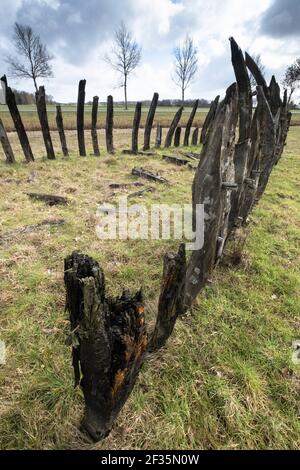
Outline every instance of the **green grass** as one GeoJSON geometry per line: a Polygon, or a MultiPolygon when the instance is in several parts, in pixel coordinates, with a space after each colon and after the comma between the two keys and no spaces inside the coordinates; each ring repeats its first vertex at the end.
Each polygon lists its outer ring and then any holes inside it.
{"type": "Polygon", "coordinates": [[[132,202],[143,202],[148,205],[159,202],[186,203],[190,201],[193,172],[162,162],[160,157],[105,156],[81,158],[73,154],[70,159],[59,158],[55,161],[36,160],[33,164],[0,165],[0,179],[1,233],[53,217],[66,219],[65,225],[23,234],[16,233],[0,245],[0,338],[5,340],[7,348],[7,364],[0,367],[0,446],[4,449],[56,449],[92,447],[99,449],[300,449],[299,395],[300,391],[300,368],[292,363],[292,342],[300,337],[300,275],[300,130],[294,127],[290,132],[285,154],[273,172],[267,191],[253,214],[242,263],[238,266],[219,265],[211,282],[200,295],[192,312],[177,323],[174,334],[165,348],[151,358],[143,368],[133,393],[121,414],[112,433],[104,442],[91,447],[79,433],[78,426],[83,409],[83,399],[80,389],[74,389],[69,347],[66,343],[70,324],[64,310],[63,259],[75,249],[86,252],[100,262],[106,274],[108,291],[112,294],[118,294],[124,286],[134,290],[144,285],[147,321],[150,327],[154,322],[161,275],[163,253],[177,247],[177,241],[99,241],[95,234],[95,211],[97,202],[114,202],[116,197],[109,188],[109,182],[136,180],[130,174],[132,167],[137,164],[159,172],[171,181],[171,186],[144,183],[156,187],[154,192],[132,202]],[[24,191],[48,192],[68,196],[70,205],[51,207],[28,199],[24,191]],[[33,183],[28,182],[28,177],[34,170],[37,176],[33,183]]]}

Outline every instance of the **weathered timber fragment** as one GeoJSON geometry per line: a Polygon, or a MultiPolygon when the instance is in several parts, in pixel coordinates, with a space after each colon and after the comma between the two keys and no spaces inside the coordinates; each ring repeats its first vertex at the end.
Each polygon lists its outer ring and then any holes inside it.
{"type": "Polygon", "coordinates": [[[136,167],[132,169],[132,175],[141,177],[149,180],[154,181],[161,183],[168,183],[168,180],[163,177],[148,170],[142,169],[144,168],[138,168],[136,167]]]}
{"type": "Polygon", "coordinates": [[[128,198],[139,197],[143,196],[145,193],[149,192],[153,192],[155,188],[149,187],[143,189],[130,194],[127,196],[128,198]]]}
{"type": "Polygon", "coordinates": [[[47,154],[47,158],[52,160],[55,159],[55,155],[51,137],[48,120],[46,104],[46,95],[44,86],[40,86],[38,91],[36,93],[36,103],[38,115],[42,131],[43,138],[47,154]]]}
{"type": "Polygon", "coordinates": [[[219,101],[220,96],[217,96],[211,104],[209,111],[204,121],[200,137],[200,142],[201,144],[205,144],[208,139],[209,130],[211,126],[215,116],[217,109],[219,101]]]}
{"type": "Polygon", "coordinates": [[[56,122],[59,134],[61,145],[62,151],[64,156],[68,158],[69,154],[66,141],[65,133],[64,129],[63,118],[62,114],[61,105],[57,105],[56,108],[56,122]]]}
{"type": "Polygon", "coordinates": [[[113,98],[110,94],[107,98],[107,104],[106,125],[106,144],[107,152],[111,154],[114,154],[113,138],[113,98]]]}
{"type": "Polygon", "coordinates": [[[162,140],[162,127],[158,122],[156,129],[156,135],[155,144],[155,148],[160,148],[162,140]]]}
{"type": "Polygon", "coordinates": [[[155,113],[158,101],[159,96],[158,93],[154,93],[150,106],[147,117],[145,125],[144,134],[144,144],[143,149],[144,151],[149,150],[150,146],[151,131],[152,129],[155,113]]]}
{"type": "Polygon", "coordinates": [[[77,112],[77,133],[79,152],[80,156],[86,156],[85,142],[84,129],[84,112],[85,96],[85,92],[86,80],[80,80],[79,83],[78,89],[77,112]]]}
{"type": "Polygon", "coordinates": [[[144,184],[140,182],[132,182],[128,183],[113,183],[109,184],[109,187],[113,189],[123,189],[132,186],[143,186],[144,184]]]}
{"type": "Polygon", "coordinates": [[[180,157],[173,155],[164,155],[163,154],[162,159],[170,163],[174,164],[178,166],[182,166],[187,165],[190,163],[189,161],[180,157]]]}
{"type": "Polygon", "coordinates": [[[177,127],[175,132],[174,139],[174,146],[179,148],[180,144],[181,128],[182,127],[177,127]]]}
{"type": "Polygon", "coordinates": [[[96,441],[102,439],[108,435],[120,411],[127,399],[135,383],[145,356],[148,341],[145,326],[143,298],[140,290],[134,295],[125,290],[120,297],[113,299],[106,296],[104,273],[96,261],[83,254],[75,252],[65,259],[65,269],[64,278],[66,290],[66,308],[70,314],[72,351],[75,385],[80,385],[84,394],[85,404],[85,410],[82,422],[82,428],[96,441]]]}
{"type": "Polygon", "coordinates": [[[183,111],[183,107],[181,106],[177,111],[172,121],[165,140],[165,148],[167,148],[171,146],[172,141],[175,130],[178,125],[179,122],[183,111]]]}
{"type": "Polygon", "coordinates": [[[97,126],[98,106],[99,98],[98,96],[94,96],[93,98],[92,111],[91,130],[91,134],[93,146],[93,151],[95,156],[99,156],[100,154],[98,142],[97,130],[97,126]]]}
{"type": "Polygon", "coordinates": [[[49,227],[56,226],[64,225],[65,222],[64,219],[46,219],[41,222],[36,224],[28,225],[12,230],[10,230],[3,232],[0,231],[0,243],[6,242],[10,242],[11,241],[13,237],[19,236],[21,234],[26,234],[34,232],[39,230],[42,228],[49,226],[49,227]]]}
{"type": "Polygon", "coordinates": [[[45,202],[46,204],[51,206],[56,205],[65,205],[68,203],[68,199],[62,196],[53,195],[47,194],[35,193],[29,192],[24,193],[29,197],[33,199],[45,202]]]}
{"type": "Polygon", "coordinates": [[[269,96],[269,90],[265,79],[260,69],[253,58],[246,52],[245,55],[245,61],[246,65],[250,71],[254,78],[258,86],[262,86],[266,97],[268,100],[269,96]]]}
{"type": "Polygon", "coordinates": [[[199,143],[198,142],[199,129],[200,128],[196,127],[193,132],[192,135],[192,145],[195,146],[199,143]]]}
{"type": "Polygon", "coordinates": [[[138,136],[140,123],[141,117],[141,113],[142,103],[137,101],[136,105],[134,117],[133,121],[132,134],[132,145],[131,150],[133,154],[137,154],[138,150],[138,136]]]}
{"type": "Polygon", "coordinates": [[[164,264],[162,281],[158,307],[158,312],[155,327],[149,343],[149,351],[151,352],[160,349],[166,342],[172,333],[176,320],[183,312],[184,288],[185,282],[186,264],[185,245],[181,243],[178,253],[167,253],[164,258],[164,264]]]}
{"type": "Polygon", "coordinates": [[[35,161],[33,155],[26,131],[21,118],[16,102],[15,96],[11,88],[7,86],[7,80],[5,74],[1,79],[6,85],[6,102],[12,118],[24,155],[27,162],[35,161]]]}
{"type": "Polygon", "coordinates": [[[186,126],[184,138],[184,146],[188,146],[189,145],[189,141],[190,131],[193,124],[194,118],[198,107],[199,101],[198,99],[197,99],[194,104],[190,115],[186,126]]]}
{"type": "Polygon", "coordinates": [[[2,147],[6,158],[6,162],[11,164],[15,163],[15,159],[13,151],[8,138],[7,135],[5,128],[1,119],[0,120],[0,138],[2,147]]]}

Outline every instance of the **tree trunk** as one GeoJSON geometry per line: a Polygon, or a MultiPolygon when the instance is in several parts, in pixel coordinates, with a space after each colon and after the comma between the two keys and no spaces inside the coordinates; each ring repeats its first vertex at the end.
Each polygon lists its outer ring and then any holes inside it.
{"type": "Polygon", "coordinates": [[[0,79],[5,82],[6,88],[6,102],[12,118],[16,131],[17,132],[22,149],[27,162],[35,161],[33,155],[26,131],[25,130],[18,108],[16,104],[15,96],[11,88],[7,86],[7,80],[5,75],[0,79]]]}
{"type": "Polygon", "coordinates": [[[156,109],[159,96],[158,93],[154,93],[150,107],[148,113],[147,119],[145,124],[144,137],[144,145],[143,149],[144,151],[149,150],[150,146],[150,140],[152,127],[156,109]]]}
{"type": "Polygon", "coordinates": [[[55,155],[54,151],[50,132],[49,127],[47,112],[46,103],[46,97],[45,90],[44,86],[40,86],[38,91],[36,93],[36,104],[40,123],[42,131],[45,146],[48,159],[55,159],[55,155]]]}
{"type": "Polygon", "coordinates": [[[85,96],[85,92],[86,80],[80,80],[79,83],[78,91],[77,112],[77,132],[79,152],[80,156],[86,156],[85,142],[84,129],[84,114],[85,96]]]}
{"type": "Polygon", "coordinates": [[[124,89],[125,105],[125,110],[128,110],[127,95],[127,76],[125,73],[124,80],[124,89]]]}
{"type": "Polygon", "coordinates": [[[176,127],[177,127],[181,117],[183,111],[183,107],[181,106],[177,111],[172,121],[168,132],[165,141],[165,148],[167,148],[171,146],[172,140],[176,127]]]}
{"type": "Polygon", "coordinates": [[[94,95],[93,99],[92,112],[91,133],[94,155],[99,157],[100,153],[98,144],[97,127],[97,123],[98,105],[99,97],[94,95]]]}
{"type": "Polygon", "coordinates": [[[181,128],[182,127],[177,127],[175,132],[174,141],[174,146],[179,148],[180,144],[181,128]]]}
{"type": "Polygon", "coordinates": [[[104,273],[97,262],[85,255],[75,252],[65,260],[65,271],[64,278],[66,289],[66,308],[70,314],[72,351],[75,385],[80,385],[83,391],[85,402],[85,410],[82,426],[96,442],[108,435],[114,422],[132,390],[145,356],[148,341],[145,326],[143,299],[141,291],[133,295],[125,290],[121,297],[113,299],[106,297],[104,273]]]}
{"type": "Polygon", "coordinates": [[[3,150],[6,157],[6,162],[11,164],[14,163],[15,163],[15,159],[14,154],[7,136],[7,134],[2,121],[0,118],[0,138],[3,150]]]}
{"type": "Polygon", "coordinates": [[[137,154],[138,150],[138,136],[140,123],[141,117],[141,111],[142,103],[137,101],[136,105],[134,117],[133,121],[132,136],[132,146],[131,150],[133,154],[137,154]]]}
{"type": "Polygon", "coordinates": [[[111,154],[114,154],[113,138],[113,98],[110,94],[107,98],[107,105],[106,126],[106,142],[107,152],[111,154]]]}
{"type": "Polygon", "coordinates": [[[198,106],[199,102],[199,100],[196,100],[193,107],[188,121],[186,127],[184,139],[184,146],[188,146],[189,144],[189,140],[190,132],[193,122],[198,106]]]}
{"type": "Polygon", "coordinates": [[[63,154],[65,157],[69,156],[69,154],[67,146],[65,134],[63,122],[63,118],[62,114],[61,105],[57,105],[56,108],[57,111],[56,116],[56,122],[59,134],[62,150],[63,154]]]}

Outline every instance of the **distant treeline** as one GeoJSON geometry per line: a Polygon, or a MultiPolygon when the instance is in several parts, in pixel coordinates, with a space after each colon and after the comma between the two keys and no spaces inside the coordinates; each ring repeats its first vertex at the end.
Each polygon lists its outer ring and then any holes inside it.
{"type": "MultiPolygon", "coordinates": [[[[26,105],[35,104],[36,102],[34,93],[28,93],[30,92],[15,90],[14,88],[14,92],[16,99],[16,103],[19,105],[26,105]]],[[[49,104],[54,104],[54,101],[52,96],[46,94],[46,102],[49,104]]]]}

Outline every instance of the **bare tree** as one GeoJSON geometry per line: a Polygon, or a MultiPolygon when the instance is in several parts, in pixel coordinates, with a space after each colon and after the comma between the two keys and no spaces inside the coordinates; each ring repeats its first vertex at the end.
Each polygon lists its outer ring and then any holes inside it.
{"type": "Polygon", "coordinates": [[[18,56],[7,56],[6,60],[9,65],[9,74],[14,77],[19,78],[30,78],[34,81],[35,90],[38,91],[37,78],[44,78],[53,76],[52,67],[51,69],[50,61],[54,58],[48,51],[45,45],[41,42],[40,37],[36,34],[30,26],[17,23],[15,23],[13,40],[18,56]]]}
{"type": "MultiPolygon", "coordinates": [[[[265,67],[263,63],[262,64],[261,55],[259,54],[255,54],[251,56],[257,66],[263,77],[265,76],[265,67]]],[[[250,74],[250,82],[251,88],[256,88],[257,83],[251,72],[250,74]]]]}
{"type": "Polygon", "coordinates": [[[128,110],[127,99],[127,88],[128,78],[131,73],[139,64],[141,60],[141,48],[132,36],[132,33],[127,28],[123,20],[115,32],[114,39],[114,43],[110,55],[105,56],[106,61],[121,75],[122,79],[121,85],[124,89],[124,93],[125,109],[128,110]]]}
{"type": "Polygon", "coordinates": [[[181,88],[181,92],[182,106],[184,103],[185,91],[191,84],[198,69],[198,65],[197,49],[194,45],[193,40],[190,36],[187,35],[182,45],[180,45],[174,49],[174,75],[172,78],[175,84],[181,88]]]}
{"type": "Polygon", "coordinates": [[[291,98],[296,89],[300,87],[300,57],[296,59],[294,63],[287,68],[285,74],[284,78],[282,81],[282,83],[284,87],[288,92],[288,102],[290,105],[291,99],[291,98]]]}

